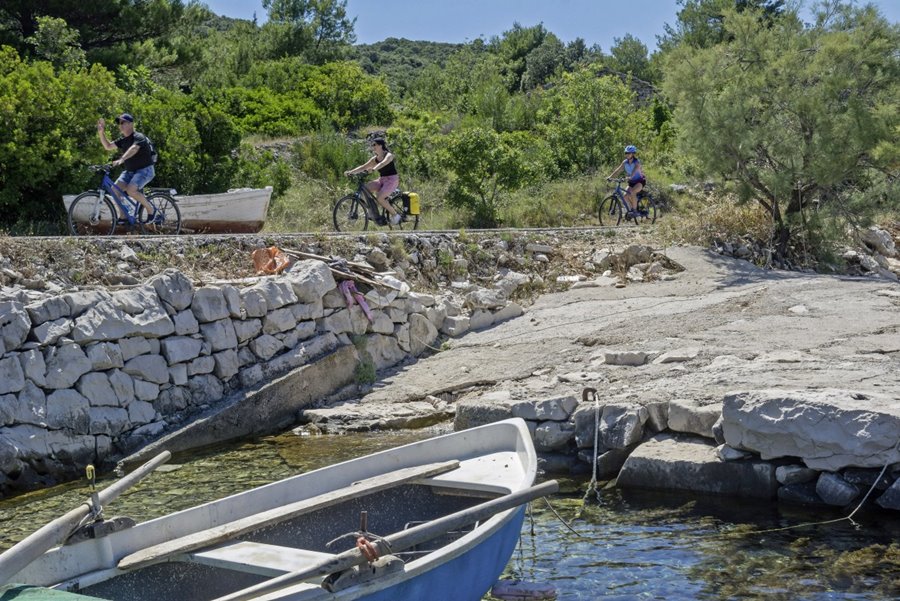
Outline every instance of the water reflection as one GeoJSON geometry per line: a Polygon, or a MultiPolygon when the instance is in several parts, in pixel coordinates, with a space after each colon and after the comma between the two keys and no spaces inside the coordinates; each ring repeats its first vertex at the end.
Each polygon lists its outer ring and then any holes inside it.
{"type": "MultiPolygon", "coordinates": [[[[860,512],[853,520],[786,530],[780,528],[845,516],[844,512],[814,514],[789,506],[647,492],[605,491],[585,504],[581,503],[586,481],[567,481],[551,503],[563,520],[571,521],[577,535],[565,527],[543,501],[535,503],[518,548],[507,569],[508,576],[556,584],[560,600],[670,600],[811,601],[850,600],[881,601],[900,598],[900,518],[889,513],[860,512]]],[[[443,433],[438,428],[418,431],[321,437],[276,436],[178,457],[111,504],[107,515],[126,515],[145,520],[323,466],[443,433]]],[[[75,483],[0,501],[0,549],[7,548],[32,531],[83,502],[91,491],[84,483],[75,483]]]]}
{"type": "Polygon", "coordinates": [[[583,508],[580,498],[557,499],[552,502],[564,520],[581,516],[572,523],[580,537],[561,527],[559,519],[540,502],[535,505],[533,527],[526,523],[521,547],[508,568],[512,576],[543,582],[554,582],[564,599],[602,599],[801,600],[817,601],[845,599],[886,600],[900,598],[900,520],[883,513],[856,514],[855,521],[786,529],[800,524],[837,517],[766,504],[645,492],[608,491],[583,508]]]}

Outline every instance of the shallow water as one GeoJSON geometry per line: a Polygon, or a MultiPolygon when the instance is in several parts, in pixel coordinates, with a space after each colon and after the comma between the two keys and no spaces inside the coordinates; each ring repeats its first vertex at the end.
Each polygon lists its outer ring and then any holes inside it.
{"type": "MultiPolygon", "coordinates": [[[[812,514],[796,508],[718,498],[700,498],[658,493],[604,492],[583,502],[587,481],[563,481],[564,492],[550,500],[558,518],[543,500],[534,503],[506,576],[556,585],[560,600],[616,599],[620,600],[679,599],[724,600],[877,600],[900,599],[900,517],[884,512],[859,512],[854,521],[779,530],[785,527],[843,517],[843,512],[812,514]],[[560,520],[571,522],[571,530],[560,520]]],[[[286,434],[178,457],[107,507],[107,515],[126,515],[145,520],[336,462],[432,436],[436,430],[323,437],[302,437],[286,434]]],[[[7,548],[48,521],[81,504],[91,491],[85,483],[75,483],[0,501],[0,549],[7,548]]]]}

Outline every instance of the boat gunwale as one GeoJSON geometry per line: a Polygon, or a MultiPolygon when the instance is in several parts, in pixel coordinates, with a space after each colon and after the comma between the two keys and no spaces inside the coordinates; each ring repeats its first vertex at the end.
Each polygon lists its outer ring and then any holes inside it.
{"type": "MultiPolygon", "coordinates": [[[[64,578],[41,582],[47,587],[76,582],[91,575],[98,576],[102,573],[111,577],[130,572],[113,567],[122,557],[156,543],[146,541],[127,545],[123,533],[133,540],[145,532],[158,533],[152,538],[160,542],[178,537],[159,533],[184,522],[194,523],[193,516],[207,515],[198,526],[179,530],[181,536],[278,507],[290,502],[312,498],[341,486],[346,486],[375,474],[387,473],[422,463],[421,448],[436,447],[435,456],[426,455],[426,461],[447,459],[449,451],[440,448],[462,438],[478,441],[459,461],[471,461],[487,455],[485,447],[516,454],[523,471],[517,481],[495,492],[499,494],[514,492],[531,485],[536,477],[537,461],[527,426],[519,417],[447,434],[372,453],[266,484],[149,520],[120,533],[115,533],[104,539],[89,540],[51,550],[42,559],[51,562],[55,556],[64,561],[67,554],[76,554],[80,546],[90,544],[110,547],[104,552],[113,560],[113,565],[87,571],[64,578]],[[219,519],[213,524],[208,523],[218,508],[230,511],[245,505],[243,512],[219,519]],[[304,483],[320,483],[321,490],[305,490],[304,483]],[[342,476],[338,482],[327,478],[329,474],[342,476]],[[478,436],[490,430],[497,431],[487,438],[478,436]],[[111,539],[120,543],[115,550],[111,548],[111,539]],[[384,459],[392,457],[391,465],[385,467],[384,459]],[[253,502],[266,499],[268,504],[258,505],[253,502]]],[[[513,508],[492,516],[473,531],[421,558],[408,562],[413,574],[418,573],[419,566],[439,565],[462,554],[474,544],[495,532],[521,508],[513,508]],[[428,562],[419,564],[426,557],[430,558],[428,562]]],[[[431,481],[436,488],[467,490],[459,484],[436,479],[431,481]]],[[[473,488],[484,491],[484,486],[473,488]]]]}

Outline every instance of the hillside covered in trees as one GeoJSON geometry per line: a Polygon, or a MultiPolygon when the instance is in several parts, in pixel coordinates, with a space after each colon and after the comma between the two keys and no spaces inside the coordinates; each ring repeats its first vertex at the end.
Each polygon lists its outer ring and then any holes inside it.
{"type": "Polygon", "coordinates": [[[589,47],[580,39],[564,42],[542,25],[512,23],[502,35],[458,45],[390,38],[375,44],[357,45],[345,0],[263,0],[269,17],[265,24],[216,16],[200,2],[175,0],[8,0],[0,4],[0,232],[53,234],[62,230],[61,196],[94,184],[88,165],[109,160],[96,138],[96,121],[126,111],[136,116],[138,129],[152,137],[161,154],[155,182],[188,193],[217,192],[231,187],[275,185],[272,216],[287,229],[327,229],[326,215],[347,168],[365,160],[365,134],[385,130],[406,186],[426,191],[432,210],[445,209],[445,226],[566,225],[591,212],[598,184],[620,160],[625,144],[637,144],[652,181],[719,181],[735,203],[751,203],[769,223],[780,253],[793,238],[810,245],[849,222],[859,224],[897,208],[900,164],[900,28],[871,7],[829,0],[818,5],[813,22],[807,24],[782,0],[678,0],[680,10],[653,52],[628,33],[607,48],[589,47]],[[272,142],[290,146],[286,154],[272,151],[272,142]]]}

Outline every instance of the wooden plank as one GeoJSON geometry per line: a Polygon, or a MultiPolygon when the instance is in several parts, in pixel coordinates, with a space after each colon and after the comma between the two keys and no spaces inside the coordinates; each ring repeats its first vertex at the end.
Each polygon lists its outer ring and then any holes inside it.
{"type": "Polygon", "coordinates": [[[315,565],[319,562],[332,559],[334,554],[320,552],[297,548],[246,541],[239,541],[211,549],[187,554],[188,561],[206,565],[269,577],[273,577],[315,565]]]}
{"type": "MultiPolygon", "coordinates": [[[[387,536],[373,542],[379,555],[398,552],[433,539],[443,534],[489,518],[498,513],[517,507],[537,498],[558,492],[559,487],[555,479],[547,482],[521,490],[387,536]]],[[[368,561],[358,548],[352,548],[318,564],[279,576],[244,589],[218,598],[212,601],[247,601],[260,598],[289,586],[314,578],[341,571],[368,561]]]]}
{"type": "Polygon", "coordinates": [[[172,556],[214,545],[260,529],[272,525],[289,520],[295,517],[337,504],[353,497],[360,497],[416,480],[447,472],[459,467],[459,461],[454,460],[401,469],[357,482],[349,486],[314,497],[265,511],[230,522],[145,548],[122,558],[118,563],[118,569],[134,569],[158,562],[172,556]]]}

